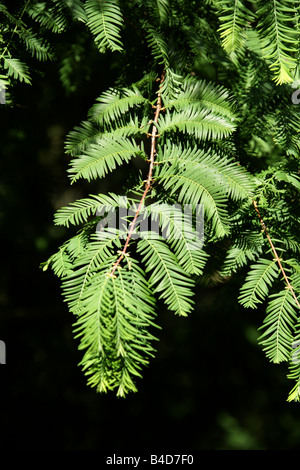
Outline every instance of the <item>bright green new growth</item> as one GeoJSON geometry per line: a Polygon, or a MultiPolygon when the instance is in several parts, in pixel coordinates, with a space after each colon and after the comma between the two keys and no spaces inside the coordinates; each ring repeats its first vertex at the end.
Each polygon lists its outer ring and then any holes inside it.
{"type": "MultiPolygon", "coordinates": [[[[236,0],[189,2],[181,0],[81,1],[55,0],[49,10],[44,2],[27,2],[19,17],[12,16],[1,3],[0,13],[8,19],[10,32],[17,36],[38,60],[52,58],[52,51],[46,40],[33,34],[23,19],[26,14],[53,33],[62,34],[69,24],[84,24],[100,53],[119,53],[125,70],[116,84],[100,94],[83,122],[68,134],[66,141],[66,152],[70,157],[68,173],[72,184],[106,178],[120,167],[128,177],[134,175],[133,183],[105,194],[91,194],[58,210],[55,216],[55,224],[67,227],[78,226],[80,230],[43,264],[44,271],[50,266],[61,280],[64,299],[75,318],[74,333],[82,354],[81,365],[90,386],[102,393],[113,389],[119,397],[137,389],[136,380],[155,352],[155,343],[159,335],[159,307],[162,303],[175,315],[187,316],[193,314],[195,290],[200,279],[241,280],[238,300],[242,306],[266,311],[259,342],[271,363],[288,362],[289,378],[296,383],[287,400],[300,401],[300,336],[299,303],[300,283],[299,204],[300,200],[298,110],[291,100],[293,89],[287,84],[298,78],[299,38],[299,6],[292,0],[255,2],[236,0]],[[186,206],[190,209],[192,223],[182,225],[182,214],[186,206]],[[134,159],[142,162],[145,169],[137,174],[131,164],[134,159]],[[133,30],[137,37],[132,52],[126,41],[133,30]],[[204,234],[196,224],[199,214],[204,217],[204,234]],[[110,223],[126,212],[121,225],[117,227],[110,223]],[[144,223],[150,219],[159,230],[159,235],[144,223]],[[209,75],[212,64],[215,72],[209,75]]],[[[6,84],[13,78],[29,83],[29,69],[13,56],[9,33],[1,57],[6,74],[2,79],[6,84]]],[[[67,72],[70,62],[66,59],[61,73],[64,86],[69,87],[67,72]]]]}
{"type": "Polygon", "coordinates": [[[261,0],[257,2],[246,2],[243,0],[223,0],[220,2],[214,2],[220,16],[221,25],[219,29],[223,47],[231,56],[236,63],[241,56],[245,55],[247,43],[255,34],[255,47],[262,55],[266,60],[273,74],[273,78],[277,84],[289,83],[293,81],[294,70],[297,66],[297,56],[299,53],[297,46],[299,42],[299,4],[293,0],[261,0]]]}

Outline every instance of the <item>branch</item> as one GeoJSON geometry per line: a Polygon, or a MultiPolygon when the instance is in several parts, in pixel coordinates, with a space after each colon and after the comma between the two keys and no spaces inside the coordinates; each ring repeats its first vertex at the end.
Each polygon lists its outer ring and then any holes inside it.
{"type": "MultiPolygon", "coordinates": [[[[18,22],[17,24],[15,26],[14,30],[13,30],[9,39],[2,53],[1,54],[0,59],[2,59],[5,55],[11,42],[13,37],[17,30],[19,26],[18,22]]],[[[31,0],[27,0],[22,11],[17,21],[20,22],[25,12],[30,1],[31,0]]]]}
{"type": "Polygon", "coordinates": [[[120,264],[122,260],[127,254],[127,249],[134,230],[135,225],[139,214],[143,206],[146,196],[148,192],[151,187],[152,180],[153,168],[155,163],[156,147],[157,129],[157,125],[160,113],[162,109],[161,92],[162,85],[165,78],[165,72],[164,70],[159,80],[160,82],[158,94],[157,103],[155,107],[155,114],[152,126],[151,141],[151,146],[149,162],[149,168],[147,180],[145,182],[146,186],[143,194],[140,201],[134,217],[131,223],[128,235],[126,241],[118,259],[114,264],[110,273],[108,273],[108,276],[113,277],[115,276],[115,272],[117,268],[120,264]]]}
{"type": "Polygon", "coordinates": [[[270,245],[280,269],[286,282],[288,288],[291,292],[298,307],[300,310],[300,304],[295,293],[293,288],[291,285],[282,265],[281,260],[278,255],[275,247],[270,237],[266,226],[257,206],[256,201],[252,201],[255,209],[257,213],[264,232],[265,233],[270,245]]]}

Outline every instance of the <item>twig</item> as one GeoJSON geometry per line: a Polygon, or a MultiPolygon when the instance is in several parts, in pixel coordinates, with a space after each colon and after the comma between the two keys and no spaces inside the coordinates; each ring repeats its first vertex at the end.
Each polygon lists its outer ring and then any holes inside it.
{"type": "MultiPolygon", "coordinates": [[[[13,30],[9,39],[2,53],[1,54],[0,59],[2,59],[5,55],[11,42],[13,37],[17,30],[20,24],[18,23],[15,26],[14,30],[13,30]]],[[[30,0],[27,0],[22,11],[21,11],[20,15],[18,19],[18,22],[20,22],[26,10],[28,5],[30,2],[30,0]]]]}
{"type": "Polygon", "coordinates": [[[282,273],[288,288],[291,292],[296,303],[299,309],[300,309],[300,304],[294,291],[285,272],[280,259],[278,255],[275,247],[272,241],[268,232],[268,230],[261,215],[257,206],[257,205],[256,201],[252,201],[255,209],[257,213],[264,232],[268,240],[275,257],[276,260],[282,273]]]}
{"type": "Polygon", "coordinates": [[[135,225],[139,214],[142,208],[145,199],[148,192],[151,187],[152,180],[153,168],[155,164],[156,146],[156,138],[158,137],[157,130],[157,125],[160,112],[162,109],[162,104],[161,95],[160,91],[165,77],[165,71],[161,74],[160,83],[158,94],[157,103],[155,107],[155,114],[152,126],[151,141],[151,146],[149,162],[149,168],[147,180],[145,182],[145,189],[140,201],[134,217],[131,223],[128,235],[122,251],[119,257],[116,262],[115,262],[111,271],[108,275],[115,278],[115,272],[117,268],[120,264],[122,260],[127,254],[127,249],[134,230],[135,225]]]}

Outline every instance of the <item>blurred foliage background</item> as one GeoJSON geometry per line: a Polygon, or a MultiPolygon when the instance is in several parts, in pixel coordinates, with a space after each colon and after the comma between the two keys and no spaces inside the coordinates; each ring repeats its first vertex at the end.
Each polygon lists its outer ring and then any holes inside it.
{"type": "MultiPolygon", "coordinates": [[[[286,367],[270,365],[257,344],[257,328],[262,322],[265,308],[253,312],[241,308],[237,302],[237,284],[234,279],[214,287],[199,286],[197,293],[197,307],[189,318],[174,317],[161,308],[158,321],[162,327],[156,357],[145,371],[143,380],[138,381],[139,392],[125,399],[118,399],[113,395],[99,395],[87,387],[84,376],[76,365],[82,359],[72,335],[72,319],[61,297],[58,282],[50,272],[44,273],[39,267],[67,237],[66,230],[53,226],[53,214],[57,208],[77,198],[86,196],[92,190],[82,183],[70,186],[66,172],[68,160],[64,153],[64,140],[67,133],[84,119],[89,108],[100,93],[113,84],[120,73],[119,57],[113,53],[103,57],[94,51],[92,44],[84,43],[85,55],[75,54],[71,92],[67,93],[60,80],[61,63],[38,64],[40,70],[33,73],[33,86],[19,85],[13,92],[14,107],[0,105],[1,164],[1,232],[0,337],[7,346],[7,365],[0,368],[1,392],[1,445],[3,449],[46,449],[115,451],[161,449],[181,451],[196,450],[292,450],[300,448],[300,404],[286,402],[290,384],[286,377],[286,367]]],[[[127,175],[118,173],[98,184],[102,193],[113,188],[115,192],[127,175]]]]}

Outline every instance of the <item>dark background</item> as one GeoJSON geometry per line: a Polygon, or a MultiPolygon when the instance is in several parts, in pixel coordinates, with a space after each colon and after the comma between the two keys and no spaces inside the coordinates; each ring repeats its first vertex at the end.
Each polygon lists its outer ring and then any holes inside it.
{"type": "MultiPolygon", "coordinates": [[[[14,107],[0,105],[1,126],[1,179],[0,183],[1,205],[1,238],[0,337],[7,345],[7,364],[0,367],[2,449],[49,449],[114,451],[163,449],[180,451],[205,450],[294,450],[300,448],[300,405],[286,402],[287,394],[294,384],[286,378],[286,366],[269,364],[257,343],[257,329],[263,321],[264,310],[248,311],[237,304],[238,279],[216,287],[198,287],[196,308],[189,318],[178,318],[161,308],[158,321],[162,327],[156,357],[144,372],[144,378],[137,382],[139,392],[118,400],[114,394],[100,395],[86,386],[86,380],[77,364],[82,359],[72,336],[72,318],[62,300],[59,284],[51,272],[44,272],[38,267],[69,237],[69,231],[53,226],[53,214],[57,208],[91,192],[89,185],[79,183],[71,187],[67,177],[68,158],[64,153],[64,140],[67,133],[85,118],[88,110],[100,92],[112,85],[119,72],[112,55],[107,59],[99,57],[87,79],[69,96],[59,80],[58,65],[42,64],[34,75],[33,86],[19,85],[13,93],[14,107]]],[[[118,193],[118,175],[98,184],[97,190],[104,192],[111,188],[118,193]]]]}

